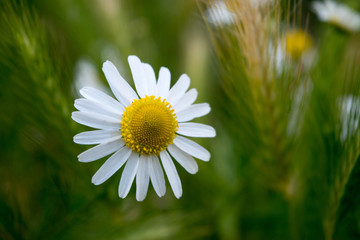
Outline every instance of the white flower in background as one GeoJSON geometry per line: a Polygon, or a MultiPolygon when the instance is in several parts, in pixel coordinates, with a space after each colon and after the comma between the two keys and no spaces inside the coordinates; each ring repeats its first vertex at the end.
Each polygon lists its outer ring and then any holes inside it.
{"type": "Polygon", "coordinates": [[[354,135],[354,133],[358,130],[360,117],[360,97],[357,97],[350,95],[342,97],[340,98],[339,99],[340,113],[340,117],[342,125],[341,132],[341,140],[344,141],[348,138],[354,135]]]}
{"type": "Polygon", "coordinates": [[[97,160],[113,153],[105,162],[92,178],[92,182],[96,185],[102,184],[116,172],[126,163],[120,181],[118,194],[122,198],[126,198],[136,175],[136,199],[141,202],[146,197],[150,179],[156,192],[161,197],[166,193],[165,180],[162,168],[163,167],[176,198],[182,197],[182,188],[180,179],[171,156],[191,174],[195,174],[199,169],[194,157],[204,161],[209,161],[210,153],[200,145],[185,137],[214,137],[216,134],[214,129],[207,125],[189,122],[195,118],[203,116],[210,112],[210,106],[206,103],[194,104],[198,94],[195,89],[188,90],[190,83],[190,78],[184,73],[170,90],[170,72],[166,67],[161,67],[157,81],[152,67],[146,63],[142,63],[138,57],[129,55],[128,60],[137,92],[125,81],[111,62],[107,61],[103,64],[103,70],[112,91],[116,98],[115,99],[92,87],[83,87],[79,93],[85,98],[75,99],[75,107],[79,110],[72,113],[72,119],[78,123],[101,130],[88,131],[78,134],[74,137],[74,142],[81,144],[99,144],[77,156],[80,162],[89,162],[97,160]]]}
{"type": "Polygon", "coordinates": [[[76,64],[75,69],[75,74],[74,85],[73,85],[77,93],[78,92],[84,87],[87,86],[93,87],[106,92],[107,90],[102,82],[100,78],[97,70],[93,63],[88,60],[84,59],[80,59],[76,64]]]}
{"type": "Polygon", "coordinates": [[[212,24],[220,26],[223,25],[230,25],[234,23],[235,17],[236,17],[234,13],[230,11],[224,2],[225,1],[220,0],[216,1],[206,10],[205,15],[207,19],[207,21],[211,23],[212,24]]]}
{"type": "Polygon", "coordinates": [[[350,32],[356,32],[360,31],[360,14],[351,9],[344,4],[338,3],[334,1],[328,0],[323,1],[325,2],[316,1],[312,3],[312,7],[314,11],[318,16],[319,20],[333,24],[340,28],[350,32]]]}
{"type": "MultiPolygon", "coordinates": [[[[211,23],[212,24],[219,26],[223,26],[230,25],[234,23],[236,18],[235,10],[229,9],[229,7],[225,2],[227,1],[220,0],[219,0],[212,2],[210,7],[206,10],[205,14],[207,21],[211,23]]],[[[258,8],[268,5],[266,4],[270,4],[274,1],[272,0],[240,0],[243,1],[244,6],[255,7],[253,8],[258,8]]]]}
{"type": "Polygon", "coordinates": [[[291,70],[295,66],[304,67],[304,71],[310,69],[314,63],[315,59],[315,52],[314,50],[311,36],[302,29],[290,29],[283,33],[283,34],[277,43],[270,42],[269,45],[270,67],[276,67],[277,75],[281,75],[284,71],[291,70]]]}
{"type": "Polygon", "coordinates": [[[266,5],[274,3],[273,2],[273,0],[250,0],[251,4],[253,4],[253,6],[258,7],[266,6],[266,5]]]}

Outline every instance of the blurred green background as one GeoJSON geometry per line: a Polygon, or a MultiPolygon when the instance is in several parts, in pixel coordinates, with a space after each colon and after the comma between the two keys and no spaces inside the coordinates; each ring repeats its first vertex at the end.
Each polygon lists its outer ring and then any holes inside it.
{"type": "MultiPolygon", "coordinates": [[[[358,35],[345,33],[318,21],[315,15],[309,11],[310,0],[295,2],[299,26],[308,28],[318,52],[318,61],[308,75],[312,78],[312,90],[304,104],[303,123],[297,126],[297,136],[291,136],[286,132],[295,96],[286,93],[288,81],[297,78],[297,72],[282,77],[274,91],[278,97],[271,105],[277,114],[274,121],[278,126],[275,139],[269,129],[258,129],[258,125],[268,121],[268,117],[253,111],[251,96],[247,94],[248,83],[241,64],[229,61],[228,66],[216,57],[216,37],[226,34],[204,23],[203,12],[209,3],[202,1],[184,0],[169,1],[159,0],[152,1],[140,0],[127,1],[109,0],[40,0],[18,1],[1,0],[0,6],[0,239],[287,239],[360,239],[360,166],[357,162],[360,148],[358,125],[360,110],[359,96],[360,92],[360,39],[358,35]],[[72,139],[74,135],[87,129],[71,120],[74,99],[78,97],[78,89],[92,79],[101,87],[109,88],[101,70],[104,60],[113,61],[123,76],[133,85],[126,57],[131,54],[137,55],[144,62],[149,62],[157,73],[161,66],[167,66],[172,73],[172,85],[183,72],[191,77],[191,86],[199,91],[198,102],[209,102],[212,107],[211,114],[196,121],[213,125],[217,131],[217,138],[196,140],[212,152],[210,163],[199,162],[199,173],[190,176],[181,166],[176,165],[183,185],[183,195],[179,200],[175,198],[168,183],[166,196],[159,198],[151,186],[144,202],[136,202],[134,184],[127,199],[119,199],[117,191],[122,169],[101,186],[94,186],[90,179],[105,159],[87,164],[77,162],[77,155],[89,147],[76,145],[72,139]],[[353,99],[345,128],[356,128],[345,139],[341,138],[341,113],[338,109],[338,101],[346,97],[353,99]],[[287,192],[277,188],[277,180],[287,185],[287,192]]],[[[348,4],[359,11],[360,5],[357,0],[348,0],[348,4]]],[[[288,8],[288,0],[280,5],[285,13],[288,8]]],[[[227,46],[235,54],[241,55],[241,50],[227,46]]]]}

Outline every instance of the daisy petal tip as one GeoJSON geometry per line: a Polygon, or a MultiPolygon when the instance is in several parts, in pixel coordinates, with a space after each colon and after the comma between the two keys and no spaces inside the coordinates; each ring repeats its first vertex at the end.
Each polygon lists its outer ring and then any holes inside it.
{"type": "Polygon", "coordinates": [[[206,103],[206,104],[209,109],[209,111],[211,111],[211,107],[209,103],[206,103]]]}
{"type": "Polygon", "coordinates": [[[188,172],[193,175],[197,173],[199,170],[197,163],[191,170],[191,171],[188,172]]]}
{"type": "Polygon", "coordinates": [[[213,131],[211,137],[216,137],[217,134],[215,129],[213,127],[212,129],[213,131]]]}
{"type": "Polygon", "coordinates": [[[78,122],[79,120],[80,111],[73,111],[71,115],[71,117],[74,121],[80,123],[78,122]]]}
{"type": "Polygon", "coordinates": [[[88,162],[86,157],[84,157],[83,153],[79,154],[77,157],[79,162],[85,163],[89,162],[89,160],[88,162]]]}
{"type": "Polygon", "coordinates": [[[96,184],[96,186],[101,184],[101,182],[100,182],[95,178],[93,177],[91,181],[95,186],[96,184]]]}
{"type": "Polygon", "coordinates": [[[83,94],[83,93],[87,91],[88,87],[84,86],[86,87],[82,87],[79,91],[82,96],[83,94]]]}
{"type": "MultiPolygon", "coordinates": [[[[76,113],[74,112],[71,113],[71,117],[75,122],[76,120],[74,119],[74,115],[77,115],[73,113],[76,113]]],[[[75,103],[74,104],[75,106],[75,103]]]]}
{"type": "Polygon", "coordinates": [[[161,196],[158,197],[162,197],[165,196],[166,192],[166,187],[163,191],[162,193],[161,191],[161,196]]]}
{"type": "Polygon", "coordinates": [[[211,158],[211,156],[210,152],[207,151],[206,156],[204,156],[204,159],[200,159],[206,162],[209,162],[211,158]]]}
{"type": "Polygon", "coordinates": [[[137,62],[141,62],[139,58],[135,55],[129,55],[128,58],[129,65],[131,63],[137,62]]]}
{"type": "Polygon", "coordinates": [[[102,68],[102,69],[104,73],[107,72],[114,70],[112,69],[115,68],[116,68],[112,62],[108,60],[104,62],[102,68]]]}
{"type": "Polygon", "coordinates": [[[159,198],[161,198],[165,195],[163,193],[156,193],[159,198]]]}
{"type": "Polygon", "coordinates": [[[163,66],[161,66],[160,69],[160,71],[164,71],[170,73],[170,71],[167,67],[163,66]]]}
{"type": "Polygon", "coordinates": [[[185,73],[183,73],[181,77],[187,82],[191,81],[189,75],[185,73]]]}
{"type": "Polygon", "coordinates": [[[203,159],[203,161],[208,162],[210,161],[211,156],[209,154],[209,156],[203,159]]]}
{"type": "Polygon", "coordinates": [[[87,94],[91,88],[87,86],[84,87],[79,90],[80,95],[86,98],[87,94]]]}
{"type": "Polygon", "coordinates": [[[136,195],[136,199],[139,203],[140,202],[144,201],[145,197],[141,197],[141,198],[137,196],[136,195]]]}
{"type": "Polygon", "coordinates": [[[128,193],[129,192],[120,191],[119,189],[118,194],[118,195],[121,199],[125,199],[127,197],[128,193]]]}
{"type": "Polygon", "coordinates": [[[182,196],[182,192],[179,193],[174,196],[178,199],[180,199],[182,196]]]}
{"type": "Polygon", "coordinates": [[[107,66],[111,64],[112,64],[109,60],[105,60],[107,61],[103,62],[103,67],[107,66]]]}

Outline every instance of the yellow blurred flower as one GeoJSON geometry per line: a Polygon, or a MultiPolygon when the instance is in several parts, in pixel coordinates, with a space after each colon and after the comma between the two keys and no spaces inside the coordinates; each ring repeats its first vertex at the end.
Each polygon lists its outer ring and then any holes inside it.
{"type": "Polygon", "coordinates": [[[294,59],[298,59],[302,57],[302,55],[310,49],[312,45],[312,41],[311,37],[304,31],[302,30],[291,30],[286,33],[284,37],[285,39],[285,47],[287,54],[291,56],[294,59]]]}

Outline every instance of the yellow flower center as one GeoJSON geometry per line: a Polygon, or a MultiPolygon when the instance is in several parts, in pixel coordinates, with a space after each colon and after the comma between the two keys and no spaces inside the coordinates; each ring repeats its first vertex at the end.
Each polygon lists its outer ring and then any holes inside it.
{"type": "Polygon", "coordinates": [[[285,37],[286,45],[286,50],[289,55],[294,59],[297,59],[301,57],[303,53],[307,51],[311,46],[312,45],[312,41],[308,34],[305,32],[301,30],[295,30],[287,33],[285,37]]]}
{"type": "Polygon", "coordinates": [[[178,122],[173,108],[165,99],[157,98],[154,96],[147,96],[138,100],[134,100],[130,106],[125,108],[121,124],[122,126],[121,133],[126,145],[135,151],[141,154],[152,154],[157,155],[162,151],[167,148],[168,145],[172,143],[175,137],[175,133],[178,129],[178,122]]]}

